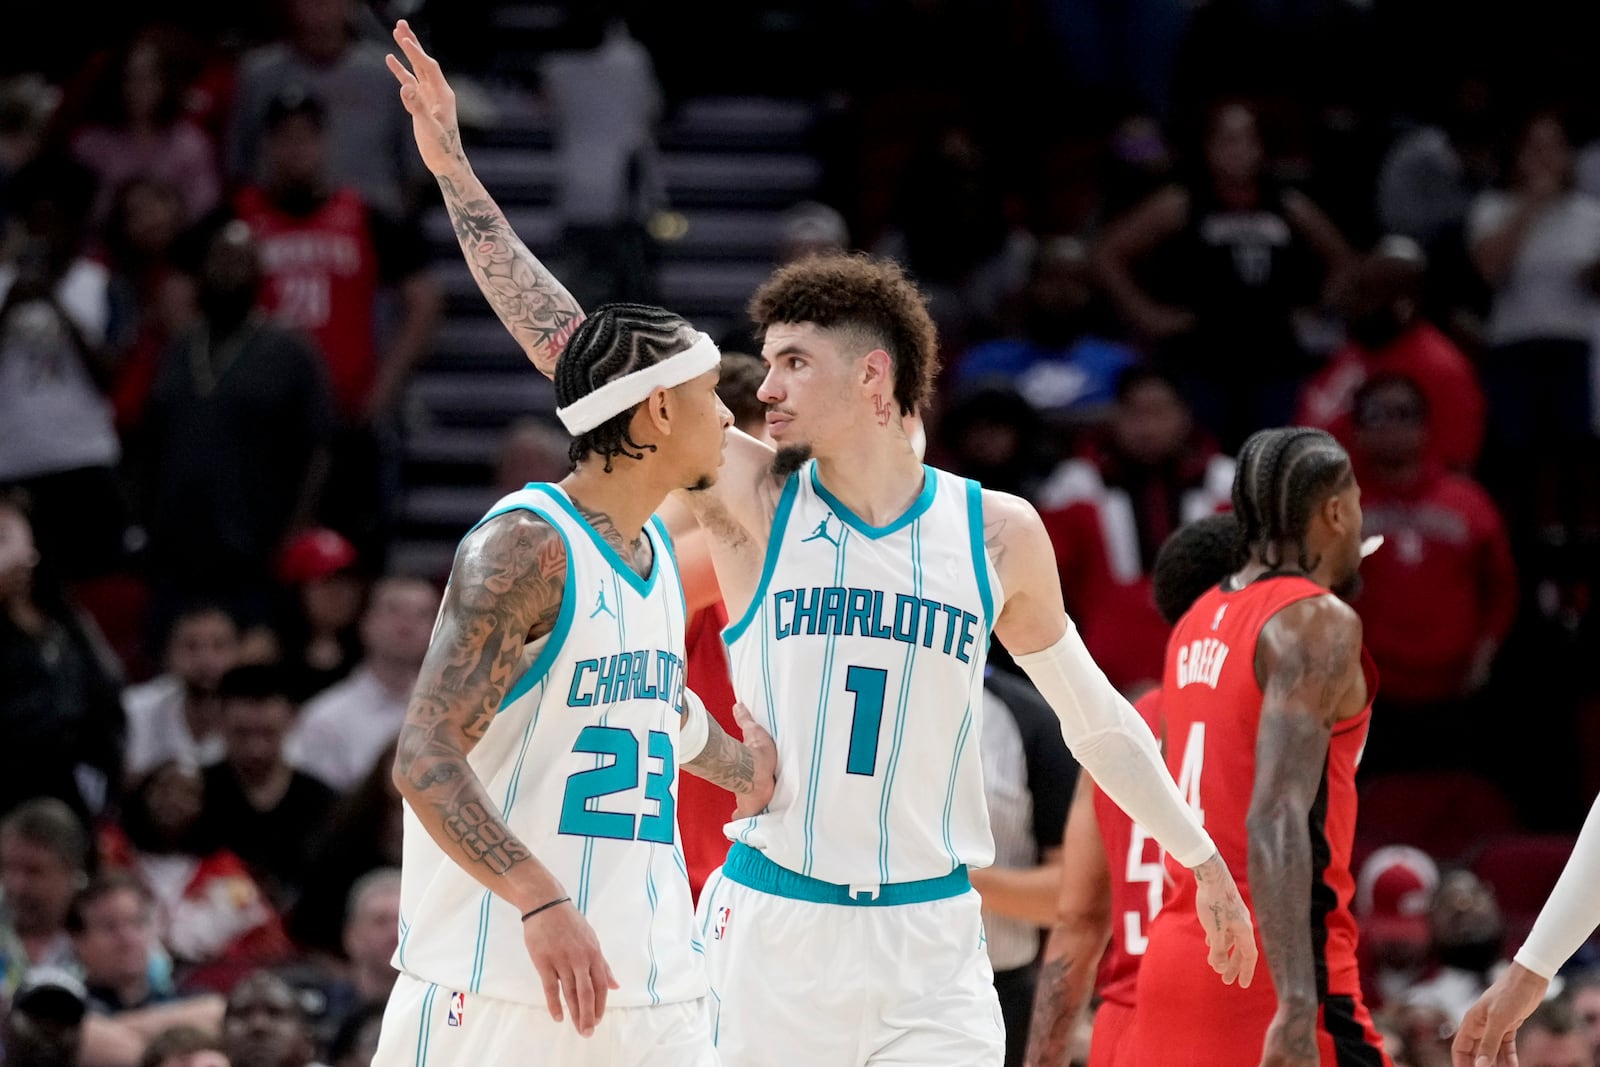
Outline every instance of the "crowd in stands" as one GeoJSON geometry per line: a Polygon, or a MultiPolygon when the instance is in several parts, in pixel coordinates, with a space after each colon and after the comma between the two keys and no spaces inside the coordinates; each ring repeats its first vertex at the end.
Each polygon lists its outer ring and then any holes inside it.
{"type": "MultiPolygon", "coordinates": [[[[806,94],[819,105],[823,188],[785,215],[776,261],[834,247],[898,257],[932,299],[946,363],[928,423],[929,460],[1034,501],[1054,538],[1068,608],[1106,674],[1131,697],[1159,681],[1167,629],[1150,599],[1150,564],[1176,526],[1228,507],[1235,450],[1253,429],[1294,422],[1328,429],[1353,455],[1369,532],[1385,537],[1351,596],[1382,679],[1363,779],[1359,895],[1370,996],[1399,1063],[1444,1064],[1453,1023],[1519,943],[1600,780],[1600,688],[1593,676],[1600,552],[1600,124],[1557,76],[1546,91],[1494,57],[1405,81],[1415,92],[1368,95],[1281,62],[1319,28],[1348,45],[1352,15],[1319,5],[1146,0],[1091,26],[1073,4],[878,1],[862,7],[848,55],[882,53],[849,75],[806,68],[793,84],[735,63],[739,91],[806,94]],[[1012,48],[1022,59],[992,84],[975,74],[1012,48]],[[1243,39],[1278,59],[1237,65],[1243,39]]],[[[393,744],[430,632],[445,577],[390,567],[407,380],[428,355],[445,306],[417,218],[432,197],[384,59],[387,7],[348,0],[289,0],[229,14],[174,11],[73,50],[57,34],[35,54],[0,55],[0,981],[6,1063],[59,1063],[69,1042],[86,1065],[352,1065],[369,1061],[396,945],[401,807],[389,773],[393,744]]],[[[718,87],[657,11],[546,74],[553,113],[582,108],[584,71],[623,71],[635,106],[623,169],[650,159],[650,127],[684,95],[718,87]]],[[[565,234],[597,297],[654,293],[648,234],[578,206],[565,234]]],[[[1592,1064],[1600,1050],[1600,972],[1578,969],[1524,1031],[1524,1064],[1592,1064]]],[[[562,474],[563,438],[543,411],[507,430],[493,490],[562,474]]],[[[484,5],[463,4],[438,18],[439,48],[472,86],[472,18],[484,5]]],[[[631,189],[640,218],[666,205],[659,176],[631,189]]],[[[795,17],[794,48],[815,42],[815,14],[795,17]]]]}

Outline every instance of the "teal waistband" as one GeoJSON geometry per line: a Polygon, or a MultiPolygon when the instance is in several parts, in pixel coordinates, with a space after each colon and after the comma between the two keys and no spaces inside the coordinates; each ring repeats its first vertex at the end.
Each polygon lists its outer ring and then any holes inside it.
{"type": "Polygon", "coordinates": [[[937,878],[916,881],[884,884],[874,887],[850,886],[822,881],[794,872],[771,861],[760,851],[736,841],[730,849],[722,869],[725,877],[749,888],[785,898],[829,905],[882,907],[920,903],[959,896],[971,888],[966,865],[959,866],[948,874],[937,878]]]}

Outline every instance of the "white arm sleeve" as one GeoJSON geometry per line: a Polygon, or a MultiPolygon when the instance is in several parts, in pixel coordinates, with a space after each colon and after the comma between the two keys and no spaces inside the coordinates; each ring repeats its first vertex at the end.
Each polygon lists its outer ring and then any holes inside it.
{"type": "Polygon", "coordinates": [[[1549,898],[1541,910],[1525,942],[1514,958],[1515,962],[1546,979],[1551,978],[1571,957],[1600,924],[1600,893],[1595,892],[1594,884],[1600,877],[1600,799],[1596,800],[1588,816],[1572,853],[1549,898]]]}
{"type": "Polygon", "coordinates": [[[1217,850],[1190,807],[1186,804],[1160,756],[1153,734],[1132,706],[1117,692],[1087,651],[1070,617],[1065,634],[1056,644],[1038,652],[1014,657],[1059,717],[1064,739],[1076,758],[1111,799],[1144,828],[1181,864],[1191,868],[1209,859],[1217,850]]]}
{"type": "Polygon", "coordinates": [[[709,736],[709,714],[700,698],[686,686],[683,690],[682,705],[683,720],[680,730],[677,747],[677,762],[680,766],[691,762],[703,751],[709,736]]]}

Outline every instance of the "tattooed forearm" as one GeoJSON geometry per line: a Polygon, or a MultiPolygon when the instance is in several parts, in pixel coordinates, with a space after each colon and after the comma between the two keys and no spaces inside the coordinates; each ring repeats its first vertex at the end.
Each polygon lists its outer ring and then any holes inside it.
{"type": "Polygon", "coordinates": [[[754,756],[748,748],[728,735],[714,719],[709,719],[709,736],[704,747],[695,758],[685,764],[685,768],[700,777],[739,795],[754,791],[756,770],[754,756]]]}
{"type": "Polygon", "coordinates": [[[1040,969],[1034,999],[1024,1067],[1068,1067],[1076,1012],[1067,1010],[1069,961],[1065,956],[1045,960],[1040,969]]]}
{"type": "Polygon", "coordinates": [[[504,214],[480,183],[469,171],[454,178],[439,176],[438,181],[456,235],[468,265],[481,291],[504,325],[540,371],[552,379],[560,353],[584,317],[581,306],[515,234],[504,214]]]}
{"type": "Polygon", "coordinates": [[[548,632],[559,612],[567,575],[566,552],[560,534],[530,514],[516,511],[490,521],[467,538],[458,555],[440,619],[399,734],[394,771],[397,785],[431,835],[466,870],[502,876],[530,855],[507,828],[466,758],[491,726],[508,689],[525,660],[527,640],[548,632]]]}

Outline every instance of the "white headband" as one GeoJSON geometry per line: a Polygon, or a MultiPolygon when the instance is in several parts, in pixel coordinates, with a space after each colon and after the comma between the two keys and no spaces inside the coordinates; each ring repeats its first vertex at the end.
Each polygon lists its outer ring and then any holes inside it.
{"type": "Polygon", "coordinates": [[[558,408],[556,413],[568,432],[575,436],[595,428],[614,416],[631,408],[646,399],[658,388],[671,388],[685,383],[719,366],[721,353],[710,337],[702,332],[691,347],[664,360],[610,382],[564,407],[558,408]]]}

